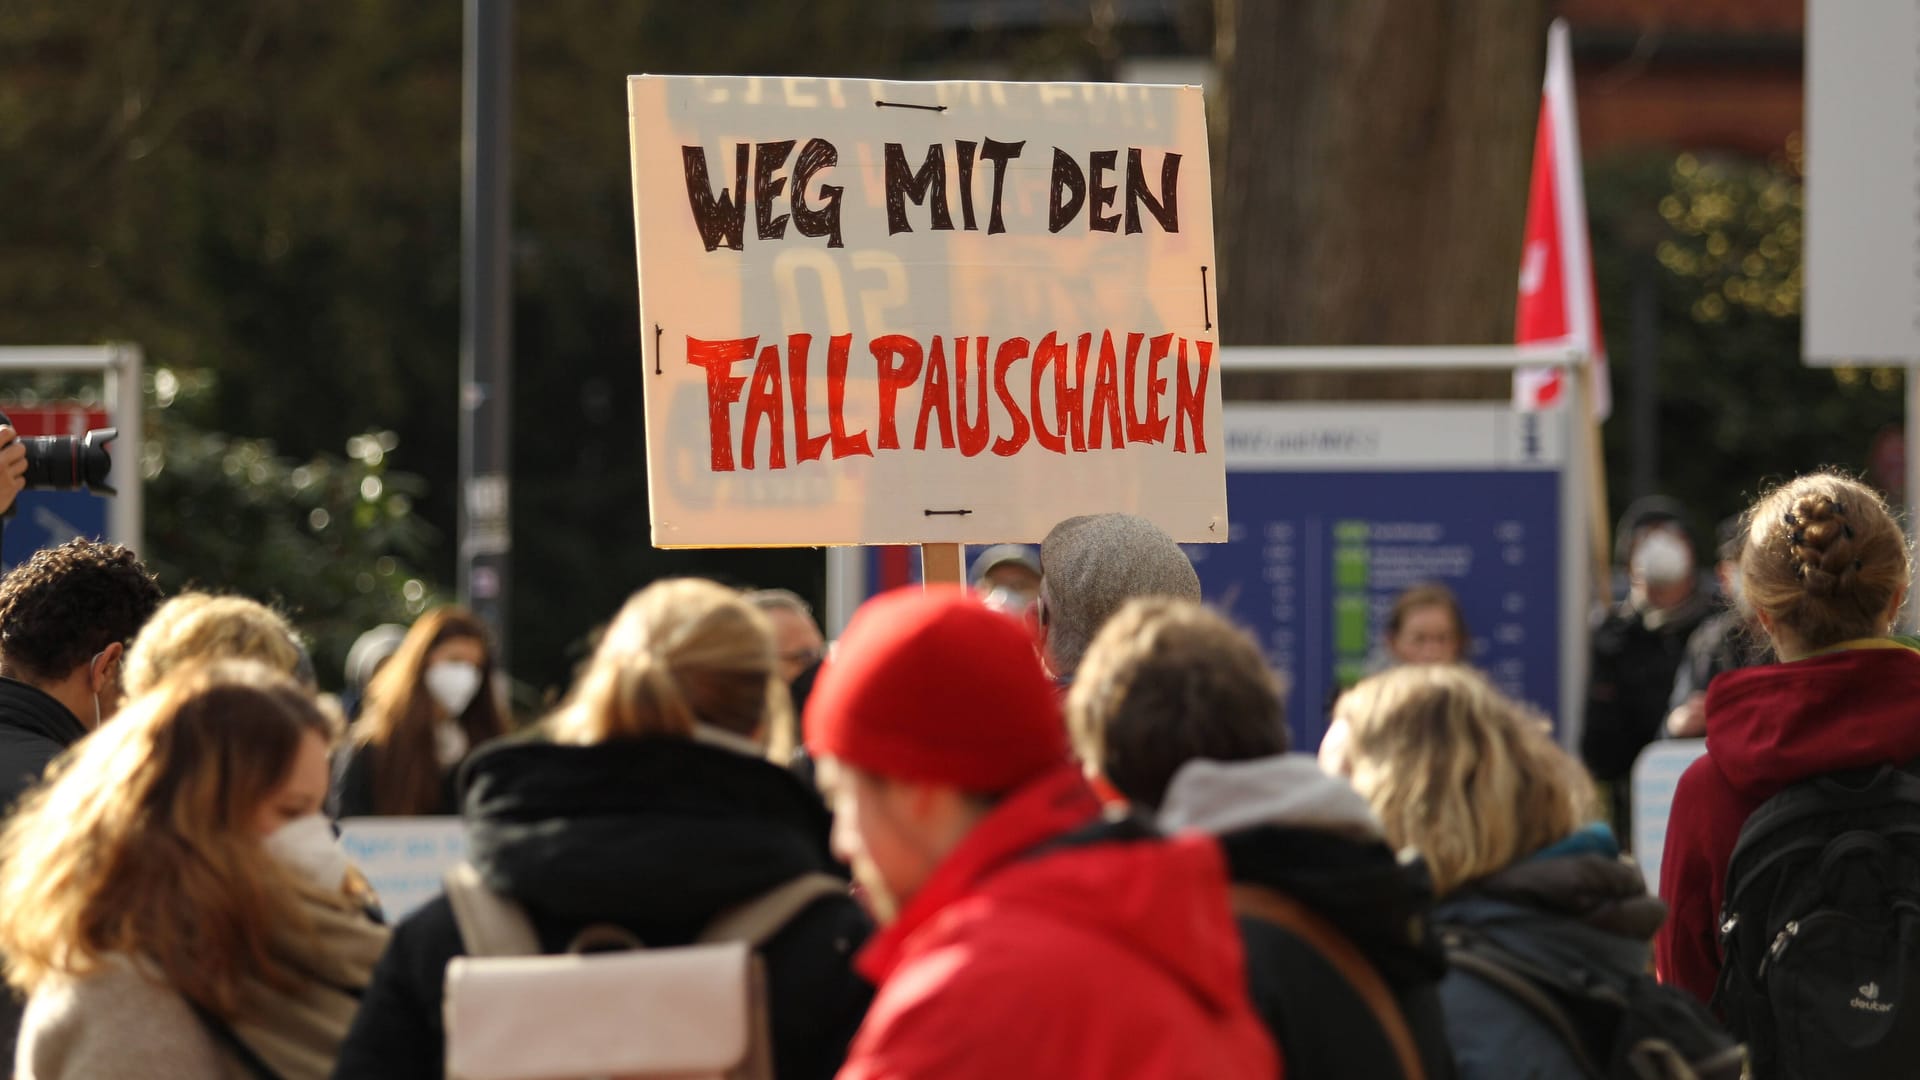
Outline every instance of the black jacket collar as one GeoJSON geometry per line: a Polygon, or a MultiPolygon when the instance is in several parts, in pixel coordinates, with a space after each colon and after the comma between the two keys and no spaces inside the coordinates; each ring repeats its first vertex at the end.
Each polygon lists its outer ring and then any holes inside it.
{"type": "Polygon", "coordinates": [[[821,798],[788,772],[760,759],[682,739],[652,738],[581,746],[510,740],[479,751],[463,770],[465,815],[471,827],[471,858],[487,883],[543,914],[576,922],[614,921],[659,940],[703,923],[717,910],[748,900],[801,873],[837,870],[828,848],[829,817],[821,798]]]}
{"type": "Polygon", "coordinates": [[[73,745],[87,734],[87,729],[70,710],[56,699],[34,686],[11,678],[0,677],[0,727],[9,728],[35,735],[57,744],[62,749],[73,745]]]}

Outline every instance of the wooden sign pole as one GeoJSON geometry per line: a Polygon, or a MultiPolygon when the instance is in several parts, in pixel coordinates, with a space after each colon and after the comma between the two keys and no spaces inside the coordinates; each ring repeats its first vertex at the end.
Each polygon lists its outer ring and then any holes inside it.
{"type": "Polygon", "coordinates": [[[950,543],[921,544],[923,582],[927,585],[945,584],[958,585],[964,584],[962,569],[961,545],[950,543]]]}

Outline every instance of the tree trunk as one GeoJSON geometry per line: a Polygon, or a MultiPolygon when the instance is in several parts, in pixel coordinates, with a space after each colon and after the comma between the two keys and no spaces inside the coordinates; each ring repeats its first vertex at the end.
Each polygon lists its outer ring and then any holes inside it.
{"type": "MultiPolygon", "coordinates": [[[[1219,206],[1221,328],[1227,345],[1454,345],[1510,342],[1533,139],[1540,101],[1549,0],[1216,0],[1217,52],[1224,89],[1219,206]]],[[[1305,398],[1505,397],[1509,383],[1505,374],[1435,373],[1417,377],[1326,374],[1234,377],[1225,384],[1230,396],[1305,398]]]]}

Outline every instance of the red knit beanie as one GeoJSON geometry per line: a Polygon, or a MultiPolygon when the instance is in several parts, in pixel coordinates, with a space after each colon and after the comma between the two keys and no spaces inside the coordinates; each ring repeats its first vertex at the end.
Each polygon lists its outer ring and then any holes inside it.
{"type": "Polygon", "coordinates": [[[875,776],[952,785],[968,792],[995,794],[1007,791],[1069,760],[1069,747],[1056,696],[1037,659],[1032,642],[1017,621],[987,608],[961,588],[898,589],[874,598],[857,611],[820,674],[804,711],[805,743],[814,757],[831,757],[875,776]]]}

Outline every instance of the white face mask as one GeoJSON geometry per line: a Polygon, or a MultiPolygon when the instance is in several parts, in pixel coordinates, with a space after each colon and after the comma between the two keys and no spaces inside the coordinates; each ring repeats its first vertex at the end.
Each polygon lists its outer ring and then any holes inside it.
{"type": "Polygon", "coordinates": [[[441,661],[429,665],[422,677],[426,688],[449,716],[457,717],[464,713],[482,686],[482,673],[476,665],[461,661],[441,661]]]}
{"type": "Polygon", "coordinates": [[[986,597],[984,602],[987,607],[1012,615],[1018,616],[1024,614],[1034,601],[1033,594],[1003,586],[996,586],[986,597]]]}
{"type": "Polygon", "coordinates": [[[1634,577],[1654,586],[1673,585],[1685,580],[1692,569],[1690,552],[1686,544],[1669,532],[1657,530],[1647,534],[1634,549],[1630,564],[1630,570],[1634,577]]]}
{"type": "Polygon", "coordinates": [[[269,835],[264,842],[267,851],[300,876],[326,891],[343,890],[351,863],[346,853],[334,835],[330,823],[323,815],[317,813],[295,819],[269,835]]]}

